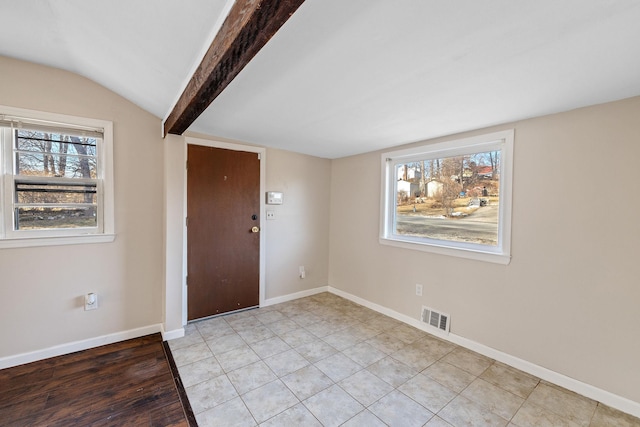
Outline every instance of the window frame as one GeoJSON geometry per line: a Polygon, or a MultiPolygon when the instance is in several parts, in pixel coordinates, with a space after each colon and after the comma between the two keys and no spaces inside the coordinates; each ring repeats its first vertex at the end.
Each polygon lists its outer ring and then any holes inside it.
{"type": "Polygon", "coordinates": [[[512,201],[513,159],[514,129],[424,145],[382,153],[381,158],[381,195],[379,244],[452,256],[507,265],[511,258],[511,223],[512,201]],[[501,150],[501,159],[499,168],[500,178],[500,192],[498,220],[498,242],[496,246],[434,239],[396,234],[394,230],[396,210],[396,188],[397,182],[396,165],[409,162],[492,151],[501,150]]]}
{"type": "Polygon", "coordinates": [[[113,125],[111,121],[24,109],[0,105],[0,121],[23,122],[26,129],[30,126],[52,128],[62,133],[73,130],[98,131],[102,133],[96,148],[98,166],[96,179],[97,191],[97,227],[35,230],[14,230],[14,183],[17,177],[14,173],[13,144],[13,130],[5,125],[0,127],[0,206],[2,206],[2,214],[0,218],[0,249],[6,248],[111,242],[115,240],[114,214],[113,167],[113,125]]]}

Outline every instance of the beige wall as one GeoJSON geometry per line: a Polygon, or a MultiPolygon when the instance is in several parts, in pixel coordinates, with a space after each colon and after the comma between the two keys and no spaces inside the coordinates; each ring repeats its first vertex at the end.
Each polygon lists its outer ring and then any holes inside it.
{"type": "Polygon", "coordinates": [[[168,135],[164,141],[164,249],[165,256],[163,305],[164,311],[164,331],[170,336],[165,339],[179,338],[183,333],[183,317],[186,318],[186,290],[184,286],[184,279],[186,275],[185,256],[186,246],[185,207],[186,195],[185,197],[186,180],[184,164],[186,160],[186,144],[184,136],[168,135]]]}
{"type": "Polygon", "coordinates": [[[637,188],[640,153],[640,97],[496,127],[490,131],[515,128],[512,236],[512,262],[506,266],[385,246],[378,244],[380,188],[380,152],[334,160],[332,166],[331,208],[330,285],[347,292],[416,319],[423,304],[450,314],[453,333],[640,403],[640,339],[640,262],[638,248],[640,237],[640,197],[637,188]],[[415,295],[416,283],[424,284],[423,298],[415,295]]]}
{"type": "Polygon", "coordinates": [[[0,104],[17,107],[114,121],[115,223],[116,239],[113,243],[13,249],[0,249],[0,357],[39,350],[49,347],[162,323],[163,235],[163,147],[160,135],[160,120],[97,84],[71,73],[34,64],[0,57],[0,104]],[[88,292],[98,292],[100,309],[84,312],[82,296],[88,292]]]}
{"type": "Polygon", "coordinates": [[[283,191],[285,202],[281,205],[267,205],[266,209],[275,212],[275,220],[265,221],[266,245],[266,298],[268,299],[328,285],[329,225],[329,208],[331,161],[311,156],[273,149],[267,149],[266,191],[283,191]],[[306,279],[299,279],[299,266],[305,266],[306,279]]]}

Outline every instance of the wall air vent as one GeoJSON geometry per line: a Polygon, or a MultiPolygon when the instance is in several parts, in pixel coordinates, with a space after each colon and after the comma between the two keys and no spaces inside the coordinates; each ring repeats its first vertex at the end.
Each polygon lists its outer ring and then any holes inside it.
{"type": "Polygon", "coordinates": [[[425,323],[431,327],[436,328],[449,334],[450,319],[450,315],[436,311],[428,307],[424,306],[422,308],[421,320],[425,323]]]}

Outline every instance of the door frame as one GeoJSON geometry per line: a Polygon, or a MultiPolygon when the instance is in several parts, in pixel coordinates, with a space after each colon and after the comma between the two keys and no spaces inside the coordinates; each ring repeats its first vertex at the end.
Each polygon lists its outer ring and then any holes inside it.
{"type": "MultiPolygon", "coordinates": [[[[185,137],[183,150],[184,154],[184,159],[187,159],[187,149],[189,144],[239,151],[252,152],[259,155],[260,163],[260,185],[259,196],[260,202],[259,217],[260,237],[259,266],[259,306],[263,307],[265,298],[265,272],[266,268],[265,255],[265,244],[266,240],[265,231],[265,201],[266,175],[265,164],[266,166],[266,148],[227,142],[190,137],[185,137]]],[[[186,279],[187,271],[187,230],[186,226],[187,210],[187,170],[185,165],[184,171],[183,202],[183,217],[182,240],[183,244],[182,275],[183,279],[182,294],[182,325],[188,324],[188,308],[186,279]]]]}

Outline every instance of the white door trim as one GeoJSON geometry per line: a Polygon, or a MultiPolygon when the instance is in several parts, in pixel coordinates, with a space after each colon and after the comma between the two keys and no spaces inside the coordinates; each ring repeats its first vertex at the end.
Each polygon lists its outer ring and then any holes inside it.
{"type": "MultiPolygon", "coordinates": [[[[266,185],[266,148],[239,144],[191,137],[184,137],[184,158],[187,159],[187,146],[190,144],[231,150],[257,153],[260,158],[260,216],[259,223],[260,231],[259,276],[259,305],[263,307],[265,299],[265,271],[266,267],[264,247],[265,249],[265,235],[264,231],[265,219],[265,199],[264,197],[266,185]]],[[[187,271],[187,234],[185,225],[182,234],[183,247],[182,272],[182,277],[186,277],[187,271]]],[[[187,290],[186,283],[184,281],[182,295],[182,323],[186,326],[188,317],[187,306],[187,290]]],[[[183,224],[186,224],[187,208],[187,171],[185,166],[184,172],[183,201],[183,224]]]]}

